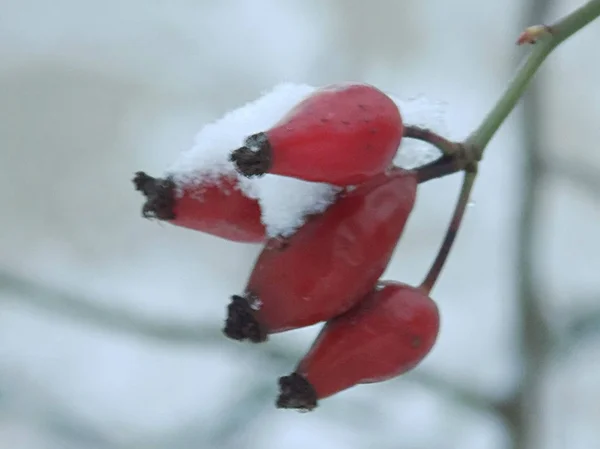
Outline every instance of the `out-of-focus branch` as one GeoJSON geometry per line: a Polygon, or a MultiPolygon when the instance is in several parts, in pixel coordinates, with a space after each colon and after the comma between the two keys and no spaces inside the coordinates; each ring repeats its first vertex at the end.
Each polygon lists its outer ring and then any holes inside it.
{"type": "MultiPolygon", "coordinates": [[[[200,345],[225,344],[219,328],[194,326],[186,323],[168,323],[144,317],[123,309],[111,307],[100,301],[84,300],[79,296],[9,273],[0,271],[0,290],[7,294],[1,296],[5,301],[12,296],[17,303],[38,308],[63,318],[68,318],[107,330],[174,344],[187,344],[200,345]]],[[[195,440],[209,438],[211,442],[223,447],[237,447],[236,443],[248,425],[260,418],[261,413],[269,408],[271,404],[263,400],[270,392],[269,386],[265,384],[249,389],[247,395],[236,405],[234,419],[208,432],[206,428],[199,428],[196,424],[179,436],[184,439],[193,435],[195,440]]],[[[493,413],[501,410],[500,404],[492,399],[429,373],[420,372],[401,378],[399,382],[413,382],[426,387],[446,398],[468,408],[484,413],[493,413]]],[[[72,432],[81,428],[79,421],[66,415],[61,416],[60,420],[47,423],[49,430],[56,435],[74,441],[89,440],[92,435],[99,447],[105,447],[93,428],[72,432]]],[[[275,369],[284,372],[294,366],[300,355],[286,346],[273,342],[258,349],[265,361],[275,369]]],[[[161,442],[174,440],[172,434],[166,438],[160,438],[161,442]]],[[[242,345],[234,346],[247,349],[254,346],[242,345]]],[[[144,447],[165,447],[150,444],[144,447]]]]}
{"type": "MultiPolygon", "coordinates": [[[[10,300],[12,295],[14,302],[38,308],[62,318],[71,319],[109,331],[127,334],[173,344],[189,344],[198,345],[225,344],[220,329],[215,326],[195,325],[179,322],[166,322],[141,316],[136,313],[119,308],[110,307],[101,301],[86,300],[79,296],[6,272],[0,271],[0,291],[9,294],[0,296],[4,300],[10,300]]],[[[406,377],[407,381],[419,383],[435,391],[468,407],[488,411],[498,408],[498,404],[492,399],[484,396],[432,374],[420,372],[406,377]]],[[[276,341],[255,350],[277,369],[284,371],[293,368],[300,355],[286,346],[281,346],[276,341]]],[[[247,349],[255,347],[237,344],[233,346],[247,349]]]]}
{"type": "Polygon", "coordinates": [[[562,351],[565,352],[571,349],[578,344],[584,342],[589,339],[600,337],[600,309],[595,309],[582,313],[582,312],[572,315],[567,324],[563,329],[559,336],[559,346],[562,351]]]}
{"type": "Polygon", "coordinates": [[[544,168],[547,174],[559,178],[565,179],[582,190],[582,192],[592,196],[596,199],[600,201],[600,182],[599,169],[591,166],[575,162],[564,158],[556,159],[547,157],[544,163],[544,168]]]}
{"type": "MultiPolygon", "coordinates": [[[[506,404],[503,414],[513,439],[513,448],[518,449],[536,448],[535,423],[538,415],[537,410],[540,404],[539,384],[545,365],[550,343],[550,336],[546,318],[542,312],[541,295],[535,281],[535,240],[540,201],[543,163],[542,159],[540,118],[542,109],[539,83],[533,83],[523,97],[523,137],[524,149],[522,153],[520,202],[516,248],[515,270],[519,316],[518,332],[521,348],[522,377],[514,397],[506,404]]],[[[551,0],[532,0],[525,20],[528,24],[541,22],[549,9],[551,0]]]]}
{"type": "Polygon", "coordinates": [[[408,382],[413,382],[430,389],[441,395],[446,399],[457,403],[469,409],[475,410],[482,413],[501,413],[504,409],[505,405],[504,401],[474,391],[464,386],[432,374],[420,371],[412,374],[406,375],[403,379],[408,382]]]}
{"type": "Polygon", "coordinates": [[[98,300],[85,299],[80,296],[53,287],[47,286],[5,271],[0,271],[0,290],[8,294],[0,296],[0,300],[12,300],[21,304],[37,307],[62,318],[68,318],[105,329],[110,331],[141,336],[167,343],[184,344],[195,344],[221,338],[220,330],[198,323],[171,323],[141,316],[139,312],[129,311],[123,308],[111,307],[98,300]]]}
{"type": "Polygon", "coordinates": [[[45,420],[41,424],[41,428],[56,438],[63,447],[74,447],[94,449],[125,449],[122,445],[117,444],[110,436],[98,429],[92,424],[72,415],[68,412],[60,411],[56,411],[53,413],[49,413],[45,416],[45,420]]]}

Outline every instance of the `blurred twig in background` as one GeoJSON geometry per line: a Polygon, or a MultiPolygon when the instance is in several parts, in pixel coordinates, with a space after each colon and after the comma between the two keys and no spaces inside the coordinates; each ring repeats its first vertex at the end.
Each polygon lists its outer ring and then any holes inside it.
{"type": "Polygon", "coordinates": [[[543,171],[545,175],[554,177],[566,180],[585,193],[600,201],[600,177],[597,170],[594,167],[574,162],[565,158],[557,159],[546,158],[543,162],[543,171]]]}
{"type": "MultiPolygon", "coordinates": [[[[523,150],[522,154],[520,199],[517,229],[515,271],[516,287],[517,291],[515,295],[518,307],[518,332],[522,370],[520,382],[513,398],[507,403],[504,415],[511,435],[514,449],[537,448],[535,434],[540,404],[539,385],[550,348],[550,334],[546,318],[543,312],[543,302],[535,278],[535,237],[539,212],[543,163],[543,150],[540,146],[541,138],[541,101],[539,75],[538,79],[533,82],[523,97],[521,115],[523,134],[523,150]]],[[[524,21],[526,26],[541,23],[550,7],[553,0],[532,0],[524,21]]]]}
{"type": "MultiPolygon", "coordinates": [[[[523,96],[522,113],[523,145],[521,172],[522,185],[520,192],[519,217],[516,246],[515,275],[517,282],[517,300],[519,312],[519,337],[521,353],[522,377],[514,397],[506,404],[504,412],[515,449],[533,449],[541,446],[539,435],[541,411],[543,407],[540,390],[540,385],[551,357],[591,336],[600,334],[600,310],[572,317],[556,338],[553,334],[544,311],[544,305],[536,277],[535,245],[539,222],[541,200],[544,179],[553,176],[567,180],[587,193],[597,197],[600,193],[600,180],[594,170],[567,160],[559,161],[550,159],[542,147],[541,119],[543,109],[540,79],[532,83],[527,93],[523,96]]],[[[527,25],[542,23],[553,2],[549,0],[532,0],[525,20],[527,25]]]]}
{"type": "MultiPolygon", "coordinates": [[[[183,322],[168,322],[147,317],[128,310],[111,307],[98,300],[85,299],[61,290],[35,282],[4,271],[0,271],[0,290],[7,294],[0,297],[4,301],[12,299],[23,305],[34,306],[63,318],[71,319],[101,328],[107,331],[123,333],[158,341],[162,343],[200,345],[223,344],[223,337],[220,327],[199,323],[191,324],[183,322]]],[[[482,396],[430,374],[421,373],[409,377],[411,382],[416,382],[475,408],[489,409],[494,407],[493,400],[482,396]]],[[[297,354],[291,349],[273,342],[261,348],[261,353],[274,365],[286,369],[297,362],[301,354],[297,354]]],[[[240,345],[231,345],[236,348],[247,347],[240,345]]]]}
{"type": "MultiPolygon", "coordinates": [[[[520,262],[517,266],[520,280],[520,290],[519,299],[523,315],[521,334],[523,342],[524,376],[517,392],[508,402],[491,398],[432,374],[420,371],[403,377],[401,381],[418,383],[445,398],[482,413],[496,413],[503,417],[509,426],[517,448],[533,447],[531,431],[536,414],[531,411],[538,403],[535,394],[540,375],[547,355],[554,351],[554,343],[562,347],[573,344],[592,335],[600,335],[600,310],[580,316],[573,317],[556,342],[549,337],[539,305],[539,298],[534,287],[530,250],[536,210],[529,201],[537,200],[536,186],[542,175],[534,162],[533,166],[524,165],[527,182],[522,207],[527,206],[528,212],[521,214],[520,262]]],[[[211,325],[182,322],[166,322],[124,309],[108,306],[101,301],[86,299],[59,289],[36,282],[5,271],[0,271],[0,290],[4,293],[1,297],[6,301],[11,299],[21,305],[36,307],[60,317],[86,323],[108,331],[133,335],[162,343],[205,346],[222,343],[221,328],[211,325]]],[[[235,447],[235,433],[229,432],[233,427],[239,432],[256,420],[271,403],[263,401],[271,388],[266,385],[258,385],[241,398],[232,420],[221,420],[221,426],[210,433],[210,441],[222,447],[235,447]]],[[[286,370],[300,357],[292,349],[273,343],[263,347],[260,352],[275,370],[286,370]]],[[[58,427],[47,422],[47,427],[63,437],[68,436],[68,428],[81,429],[89,427],[78,424],[68,425],[70,419],[62,413],[58,427]]],[[[204,429],[195,426],[196,437],[208,437],[204,429]]]]}
{"type": "MultiPolygon", "coordinates": [[[[600,337],[600,309],[595,309],[584,312],[580,311],[574,314],[567,320],[567,324],[560,336],[560,343],[563,353],[573,349],[577,344],[582,343],[589,339],[600,337]]],[[[596,298],[595,303],[600,303],[600,298],[596,298]]]]}
{"type": "Polygon", "coordinates": [[[101,301],[93,300],[48,286],[5,271],[0,271],[0,289],[12,295],[2,296],[2,300],[6,301],[12,298],[22,304],[36,307],[61,317],[72,319],[103,328],[108,331],[132,334],[151,339],[159,340],[164,343],[185,344],[196,344],[200,341],[204,343],[222,337],[219,329],[209,328],[198,323],[171,323],[144,317],[142,313],[109,306],[101,301]]]}
{"type": "MultiPolygon", "coordinates": [[[[87,298],[4,271],[0,271],[0,288],[2,301],[11,301],[25,307],[35,307],[64,319],[69,319],[97,327],[110,332],[117,332],[169,344],[196,345],[200,348],[209,345],[221,345],[223,341],[220,328],[211,325],[182,322],[166,322],[127,310],[110,306],[101,301],[87,298]]],[[[206,424],[201,426],[196,422],[177,430],[178,439],[187,439],[193,433],[192,441],[202,439],[211,443],[211,447],[235,447],[237,438],[273,404],[265,400],[272,392],[273,384],[260,384],[251,387],[239,400],[227,420],[220,419],[208,433],[206,424]]],[[[402,382],[415,383],[432,390],[446,399],[460,403],[464,406],[485,413],[501,411],[503,405],[493,399],[435,375],[420,371],[401,378],[402,382]]],[[[69,417],[63,409],[47,415],[54,417],[43,425],[56,436],[75,443],[82,440],[95,443],[90,447],[123,447],[112,441],[100,442],[109,436],[98,439],[98,433],[87,423],[76,417],[69,417]]],[[[301,355],[291,348],[272,342],[260,348],[260,353],[273,370],[284,372],[294,365],[301,355]]],[[[174,434],[160,439],[172,448],[174,434]]],[[[369,410],[369,404],[360,404],[352,410],[369,410]]],[[[231,345],[235,348],[246,348],[246,345],[231,345]]],[[[167,447],[158,445],[146,445],[143,447],[167,447]]]]}

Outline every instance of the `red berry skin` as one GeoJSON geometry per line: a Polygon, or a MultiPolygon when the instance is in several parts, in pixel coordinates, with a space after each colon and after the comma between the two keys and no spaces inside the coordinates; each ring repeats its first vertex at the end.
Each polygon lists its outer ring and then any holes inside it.
{"type": "Polygon", "coordinates": [[[248,243],[265,241],[266,229],[262,222],[261,209],[257,200],[249,198],[240,190],[237,176],[222,176],[217,179],[206,179],[201,182],[177,183],[170,177],[164,178],[155,178],[141,171],[136,173],[133,182],[135,188],[145,196],[146,200],[142,208],[142,215],[146,218],[152,218],[168,222],[174,225],[199,231],[229,240],[248,243]]]}
{"type": "Polygon", "coordinates": [[[304,377],[312,386],[319,400],[358,384],[379,382],[393,378],[412,369],[425,358],[432,348],[437,338],[440,319],[437,305],[426,293],[419,289],[402,283],[387,281],[382,283],[361,302],[347,313],[333,319],[326,324],[308,353],[298,366],[296,372],[304,377]]]}
{"type": "Polygon", "coordinates": [[[394,101],[383,92],[371,85],[358,83],[345,83],[323,87],[299,103],[269,130],[247,137],[245,146],[233,152],[230,159],[243,175],[251,177],[270,173],[312,181],[344,186],[359,184],[389,168],[401,142],[404,127],[400,112],[394,101]]]}
{"type": "Polygon", "coordinates": [[[341,186],[359,184],[390,166],[400,144],[403,132],[403,122],[397,106],[385,93],[368,84],[349,83],[328,86],[320,89],[294,107],[276,126],[266,132],[272,151],[273,159],[271,173],[299,178],[310,181],[325,182],[341,186]]]}
{"type": "Polygon", "coordinates": [[[254,310],[253,315],[266,333],[273,333],[311,325],[329,319],[346,311],[371,290],[387,266],[413,207],[416,198],[417,180],[413,173],[395,167],[388,173],[382,173],[342,196],[322,214],[314,216],[289,238],[284,246],[266,245],[256,262],[246,287],[246,298],[254,310]]]}
{"type": "Polygon", "coordinates": [[[203,232],[232,241],[250,243],[259,243],[265,240],[266,231],[261,219],[261,210],[257,200],[249,198],[239,189],[237,179],[233,177],[224,177],[216,181],[207,181],[203,183],[179,186],[175,195],[175,202],[173,207],[174,219],[168,221],[174,225],[203,232]]]}

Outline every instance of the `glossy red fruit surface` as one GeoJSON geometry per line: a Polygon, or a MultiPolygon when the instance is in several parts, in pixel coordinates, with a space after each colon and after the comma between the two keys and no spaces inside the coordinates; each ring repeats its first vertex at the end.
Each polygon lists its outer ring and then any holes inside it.
{"type": "Polygon", "coordinates": [[[246,287],[245,296],[235,296],[228,310],[228,317],[224,331],[230,338],[263,342],[268,334],[306,326],[332,318],[347,310],[371,290],[387,266],[415,202],[417,183],[414,173],[396,168],[387,173],[383,173],[342,196],[322,214],[312,217],[282,245],[266,245],[257,260],[246,287]]]}
{"type": "Polygon", "coordinates": [[[427,356],[436,341],[439,329],[439,314],[437,305],[423,290],[402,283],[387,281],[381,283],[362,302],[346,313],[329,321],[324,327],[309,352],[299,364],[294,374],[280,379],[281,394],[277,405],[283,408],[314,408],[319,400],[361,383],[379,382],[395,377],[412,369],[427,356]]]}
{"type": "Polygon", "coordinates": [[[191,183],[177,186],[172,180],[153,178],[140,171],[134,179],[134,184],[147,198],[142,211],[144,217],[157,219],[166,221],[174,225],[206,233],[229,240],[239,242],[261,242],[265,240],[265,228],[261,220],[261,210],[257,200],[249,198],[239,189],[237,178],[233,176],[226,176],[216,180],[210,180],[200,183],[191,183]]]}
{"type": "Polygon", "coordinates": [[[385,93],[367,84],[347,83],[328,86],[318,90],[297,105],[272,128],[248,138],[245,146],[233,153],[231,158],[241,173],[247,176],[261,175],[267,172],[317,182],[322,182],[343,186],[359,184],[390,166],[400,144],[403,132],[403,122],[397,106],[385,93]]]}

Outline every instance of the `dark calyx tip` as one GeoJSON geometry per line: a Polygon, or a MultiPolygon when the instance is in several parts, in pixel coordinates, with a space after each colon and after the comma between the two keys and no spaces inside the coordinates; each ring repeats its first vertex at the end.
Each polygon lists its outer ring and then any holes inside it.
{"type": "Polygon", "coordinates": [[[223,331],[226,336],[232,339],[241,341],[248,340],[254,343],[260,343],[267,340],[267,333],[254,316],[253,311],[249,304],[247,299],[241,296],[233,295],[230,303],[227,308],[227,317],[223,331]]]}
{"type": "Polygon", "coordinates": [[[260,133],[249,136],[246,140],[244,146],[232,152],[230,156],[230,161],[234,163],[238,171],[244,176],[248,177],[261,176],[269,172],[272,164],[272,155],[271,146],[265,133],[260,133]]]}
{"type": "Polygon", "coordinates": [[[292,409],[296,409],[302,411],[312,411],[317,405],[317,395],[312,385],[301,374],[293,373],[289,375],[279,378],[279,387],[280,393],[277,399],[276,404],[277,408],[292,409]]]}
{"type": "Polygon", "coordinates": [[[155,218],[161,220],[170,220],[175,219],[174,207],[175,199],[175,183],[170,179],[164,179],[152,177],[141,171],[135,174],[133,181],[136,190],[141,192],[147,199],[142,208],[142,216],[146,218],[155,218]]]}

